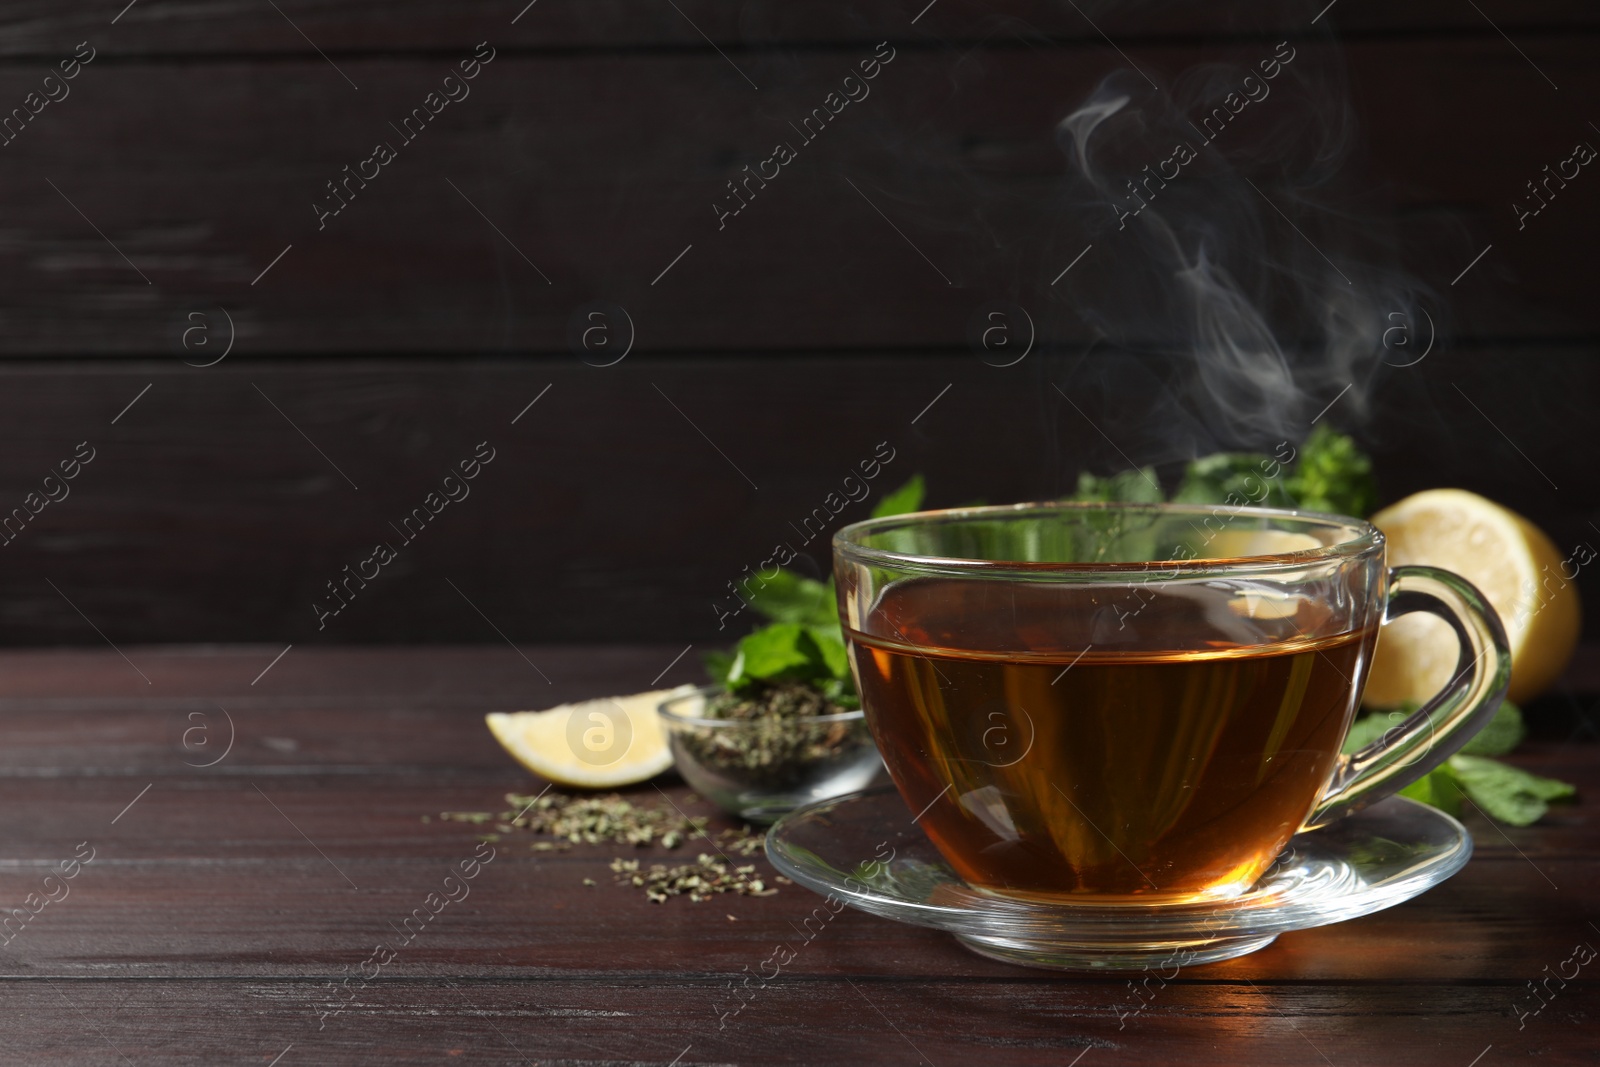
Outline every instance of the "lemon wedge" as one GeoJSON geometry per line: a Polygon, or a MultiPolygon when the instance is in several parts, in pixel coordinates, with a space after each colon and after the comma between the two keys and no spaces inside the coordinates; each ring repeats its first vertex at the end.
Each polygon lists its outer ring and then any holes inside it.
{"type": "Polygon", "coordinates": [[[1322,542],[1311,535],[1299,532],[1267,529],[1261,530],[1244,530],[1222,529],[1211,534],[1205,545],[1205,550],[1199,558],[1244,558],[1291,553],[1321,547],[1322,542]]]}
{"type": "Polygon", "coordinates": [[[671,767],[674,761],[657,710],[663,700],[694,688],[689,686],[566,704],[542,711],[492,712],[485,716],[489,729],[502,746],[527,769],[557,784],[592,789],[612,788],[647,781],[671,767]]]}
{"type": "MultiPolygon", "coordinates": [[[[1580,635],[1580,603],[1570,566],[1564,570],[1562,554],[1550,538],[1522,516],[1476,494],[1456,489],[1436,489],[1417,493],[1375,514],[1371,521],[1387,536],[1389,565],[1426,565],[1452,571],[1475,585],[1495,608],[1505,629],[1513,664],[1508,699],[1519,704],[1547,689],[1564,671],[1580,635]]],[[[1459,656],[1457,637],[1439,618],[1413,613],[1382,628],[1363,699],[1368,706],[1383,707],[1430,698],[1452,679],[1459,656]]]]}

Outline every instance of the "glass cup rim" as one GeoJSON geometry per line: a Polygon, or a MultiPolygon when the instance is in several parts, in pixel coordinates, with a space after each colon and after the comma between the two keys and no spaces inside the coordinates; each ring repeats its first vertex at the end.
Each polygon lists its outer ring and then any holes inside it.
{"type": "Polygon", "coordinates": [[[836,555],[851,562],[903,570],[957,573],[1024,572],[1030,576],[1084,576],[1148,572],[1156,564],[1174,577],[1269,573],[1300,568],[1314,563],[1356,558],[1385,548],[1385,534],[1365,519],[1327,512],[1226,504],[1044,501],[929,510],[858,521],[836,531],[831,543],[836,555]],[[1330,544],[1291,551],[1253,556],[1106,562],[1050,562],[982,559],[905,553],[862,544],[861,537],[899,525],[917,525],[986,517],[1024,517],[1050,513],[1066,514],[1091,511],[1240,516],[1289,520],[1306,526],[1344,530],[1350,535],[1330,544]]]}
{"type": "MultiPolygon", "coordinates": [[[[754,720],[719,719],[689,715],[678,710],[673,706],[697,697],[704,699],[724,690],[723,685],[701,685],[691,691],[680,693],[662,700],[657,706],[658,715],[666,722],[674,724],[722,728],[749,727],[754,720]]],[[[786,721],[795,725],[823,724],[848,721],[864,718],[864,712],[861,708],[828,715],[799,717],[786,721]]]]}

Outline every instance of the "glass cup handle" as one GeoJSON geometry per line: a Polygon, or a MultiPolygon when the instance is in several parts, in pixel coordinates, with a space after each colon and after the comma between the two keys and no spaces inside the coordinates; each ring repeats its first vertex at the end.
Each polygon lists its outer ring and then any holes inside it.
{"type": "Polygon", "coordinates": [[[1502,624],[1492,606],[1472,584],[1450,572],[1432,567],[1408,566],[1390,569],[1385,623],[1415,611],[1426,611],[1444,620],[1455,632],[1461,646],[1456,671],[1450,682],[1409,718],[1354,754],[1341,756],[1331,782],[1303,828],[1310,829],[1326,825],[1401,790],[1445,761],[1492,718],[1507,691],[1512,666],[1502,624]]]}

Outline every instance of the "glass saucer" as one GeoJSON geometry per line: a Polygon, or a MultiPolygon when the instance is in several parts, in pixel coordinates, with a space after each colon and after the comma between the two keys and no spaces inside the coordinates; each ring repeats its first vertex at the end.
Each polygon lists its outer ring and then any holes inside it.
{"type": "Polygon", "coordinates": [[[767,832],[766,853],[779,872],[816,892],[875,915],[947,931],[979,955],[1026,966],[1076,970],[1131,970],[1173,967],[1230,959],[1264,948],[1283,932],[1322,926],[1388,908],[1416,896],[1457,872],[1472,854],[1472,839],[1460,823],[1435,808],[1395,796],[1319,830],[1296,835],[1271,869],[1248,892],[1226,901],[1138,906],[1048,904],[1002,898],[969,887],[954,875],[894,790],[885,788],[815,803],[784,816],[767,832]]]}

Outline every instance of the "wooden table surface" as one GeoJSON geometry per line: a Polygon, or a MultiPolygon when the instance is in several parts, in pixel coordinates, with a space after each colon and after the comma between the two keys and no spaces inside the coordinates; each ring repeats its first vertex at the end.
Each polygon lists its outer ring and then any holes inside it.
{"type": "MultiPolygon", "coordinates": [[[[475,826],[422,818],[448,810],[503,810],[505,793],[539,788],[486,734],[482,712],[648,688],[681,649],[656,646],[507,648],[289,649],[244,646],[1,653],[0,906],[14,917],[0,938],[0,1062],[112,1064],[858,1064],[1416,1064],[1595,1063],[1600,1047],[1592,968],[1534,1000],[1529,984],[1553,975],[1581,944],[1600,945],[1600,837],[1591,808],[1599,784],[1592,648],[1561,692],[1535,708],[1537,729],[1516,762],[1578,783],[1583,796],[1530,829],[1501,829],[1469,815],[1478,851],[1464,872],[1415,901],[1345,924],[1292,934],[1252,956],[1186,971],[1139,1002],[1125,977],[1020,970],[972,955],[945,935],[845,910],[724,1027],[730,981],[767,958],[821,899],[794,885],[766,898],[728,896],[655,905],[610,881],[613,856],[659,859],[685,855],[602,845],[535,854],[522,839],[502,838],[462,899],[447,904],[374,980],[339,988],[477,845],[475,826]]],[[[656,684],[696,679],[692,652],[656,684]]]]}

